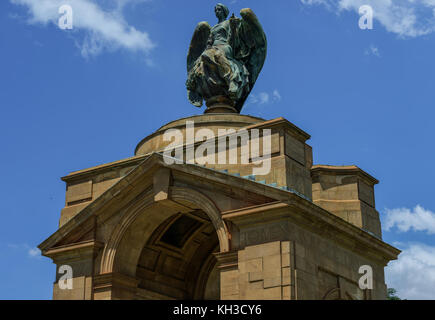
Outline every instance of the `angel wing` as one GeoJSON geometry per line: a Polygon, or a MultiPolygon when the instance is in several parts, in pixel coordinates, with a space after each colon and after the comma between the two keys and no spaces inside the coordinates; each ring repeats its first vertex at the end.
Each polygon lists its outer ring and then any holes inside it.
{"type": "Polygon", "coordinates": [[[208,39],[210,35],[211,29],[210,25],[206,22],[200,22],[197,26],[192,37],[188,53],[187,60],[187,71],[189,72],[192,68],[195,62],[202,53],[206,48],[208,39]]]}
{"type": "Polygon", "coordinates": [[[267,39],[263,29],[259,21],[254,12],[250,8],[240,10],[241,19],[237,19],[238,21],[235,34],[236,34],[234,46],[234,51],[236,59],[243,61],[249,72],[249,78],[250,88],[246,95],[236,103],[236,109],[240,111],[255,83],[263,67],[267,53],[267,39]]]}
{"type": "MultiPolygon", "coordinates": [[[[189,75],[196,61],[204,51],[207,46],[207,42],[210,35],[211,27],[207,22],[200,22],[197,26],[194,32],[190,45],[187,57],[187,71],[189,75]]],[[[192,91],[188,89],[188,98],[191,103],[196,106],[201,107],[203,102],[203,98],[198,92],[192,91]]],[[[188,88],[190,86],[186,83],[188,88]]]]}

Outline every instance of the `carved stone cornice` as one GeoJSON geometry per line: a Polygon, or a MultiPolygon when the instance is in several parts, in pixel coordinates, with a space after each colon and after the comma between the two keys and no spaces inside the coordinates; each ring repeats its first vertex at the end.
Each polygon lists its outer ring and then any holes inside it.
{"type": "Polygon", "coordinates": [[[341,166],[319,165],[314,165],[311,169],[311,176],[313,177],[321,173],[325,174],[338,175],[355,175],[364,180],[367,184],[372,186],[378,184],[380,180],[378,180],[363,170],[358,167],[353,165],[349,166],[341,166]]]}
{"type": "Polygon", "coordinates": [[[393,247],[367,232],[351,224],[309,201],[301,198],[296,195],[291,194],[290,199],[284,202],[276,202],[249,207],[224,212],[222,213],[224,221],[230,221],[236,225],[241,229],[254,225],[269,223],[273,221],[290,221],[297,224],[310,231],[316,233],[333,240],[341,245],[372,259],[379,261],[386,265],[389,261],[397,258],[401,251],[393,247]]]}
{"type": "Polygon", "coordinates": [[[42,251],[42,255],[52,258],[55,263],[65,260],[71,261],[84,259],[89,258],[94,258],[98,252],[104,245],[103,243],[93,240],[87,240],[89,241],[84,241],[52,248],[45,251],[42,251]]]}

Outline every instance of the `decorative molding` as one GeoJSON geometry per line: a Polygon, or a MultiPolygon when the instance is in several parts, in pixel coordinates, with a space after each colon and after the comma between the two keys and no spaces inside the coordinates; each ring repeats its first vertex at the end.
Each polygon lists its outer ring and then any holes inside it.
{"type": "Polygon", "coordinates": [[[125,290],[136,294],[137,287],[140,281],[141,280],[131,277],[118,273],[104,273],[106,274],[95,275],[93,278],[93,291],[102,291],[111,290],[114,288],[125,290]]]}
{"type": "Polygon", "coordinates": [[[104,245],[103,243],[93,240],[85,241],[66,245],[52,248],[42,253],[45,256],[52,258],[55,263],[59,260],[75,258],[94,258],[98,252],[104,245]]]}
{"type": "Polygon", "coordinates": [[[217,267],[221,270],[228,269],[233,269],[238,267],[238,251],[232,251],[228,252],[224,252],[214,253],[215,258],[216,257],[218,265],[217,267]]]}

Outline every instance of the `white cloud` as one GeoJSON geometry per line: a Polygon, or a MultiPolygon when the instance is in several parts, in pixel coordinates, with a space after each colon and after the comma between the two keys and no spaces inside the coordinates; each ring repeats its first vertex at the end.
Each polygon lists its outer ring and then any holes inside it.
{"type": "Polygon", "coordinates": [[[270,97],[268,93],[264,92],[260,92],[258,96],[259,98],[259,103],[262,104],[268,103],[270,98],[268,97],[270,97]]]}
{"type": "MultiPolygon", "coordinates": [[[[373,8],[375,21],[379,23],[388,31],[403,37],[415,37],[431,33],[435,31],[435,0],[301,0],[302,4],[307,5],[324,5],[329,9],[333,10],[338,13],[342,11],[353,11],[358,13],[359,8],[363,5],[369,5],[373,8]]],[[[359,20],[355,20],[356,25],[359,20]]]]}
{"type": "Polygon", "coordinates": [[[365,55],[373,55],[377,57],[380,57],[380,52],[379,50],[376,46],[372,45],[371,44],[369,48],[365,50],[365,55]]]}
{"type": "Polygon", "coordinates": [[[74,31],[79,30],[85,33],[84,40],[77,42],[81,50],[82,55],[85,57],[98,54],[104,50],[124,49],[135,52],[149,53],[155,46],[148,33],[138,30],[126,22],[122,13],[123,8],[128,4],[133,5],[147,0],[112,0],[104,2],[111,4],[111,8],[107,7],[103,8],[91,0],[10,0],[13,4],[20,5],[27,7],[30,16],[28,22],[31,24],[44,24],[42,25],[54,24],[58,27],[58,21],[61,15],[58,13],[59,7],[66,4],[71,6],[73,10],[73,35],[78,35],[74,31]]]}
{"type": "Polygon", "coordinates": [[[278,90],[276,88],[273,92],[272,97],[273,95],[273,100],[278,102],[281,101],[281,96],[278,90]]]}
{"type": "Polygon", "coordinates": [[[28,256],[32,258],[41,258],[41,253],[39,249],[35,247],[31,247],[27,244],[25,243],[21,244],[17,244],[11,243],[7,245],[7,247],[14,250],[25,251],[26,251],[28,256]]]}
{"type": "Polygon", "coordinates": [[[28,255],[32,257],[35,257],[40,255],[40,250],[37,248],[30,248],[28,251],[28,255]]]}
{"type": "Polygon", "coordinates": [[[259,104],[261,105],[269,102],[269,94],[266,92],[261,92],[257,94],[251,94],[249,98],[249,103],[254,104],[259,104]]]}
{"type": "Polygon", "coordinates": [[[262,105],[281,101],[281,96],[278,90],[276,88],[271,94],[267,92],[261,92],[257,94],[255,94],[251,93],[249,97],[248,104],[255,104],[262,105]]]}
{"type": "Polygon", "coordinates": [[[410,230],[419,231],[425,231],[429,234],[435,234],[435,213],[429,210],[425,209],[418,204],[413,210],[406,208],[386,209],[385,213],[384,224],[384,229],[388,231],[395,227],[401,232],[406,232],[410,230]]]}
{"type": "Polygon", "coordinates": [[[435,247],[416,243],[418,244],[411,244],[405,247],[397,260],[389,263],[385,270],[386,280],[387,286],[391,288],[395,288],[399,297],[403,299],[435,299],[435,247]]]}

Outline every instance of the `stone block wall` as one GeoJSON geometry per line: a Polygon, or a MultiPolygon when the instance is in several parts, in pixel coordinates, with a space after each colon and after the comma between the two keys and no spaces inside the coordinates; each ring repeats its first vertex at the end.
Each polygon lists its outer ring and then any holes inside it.
{"type": "Polygon", "coordinates": [[[66,183],[65,207],[61,211],[61,216],[59,222],[59,228],[72,218],[91,202],[97,198],[132,170],[145,157],[134,157],[116,162],[72,173],[62,178],[66,183]]]}
{"type": "Polygon", "coordinates": [[[316,165],[311,168],[312,184],[313,202],[323,208],[362,229],[371,233],[381,239],[382,235],[379,214],[375,209],[374,186],[379,182],[356,166],[328,166],[316,165]]]}

